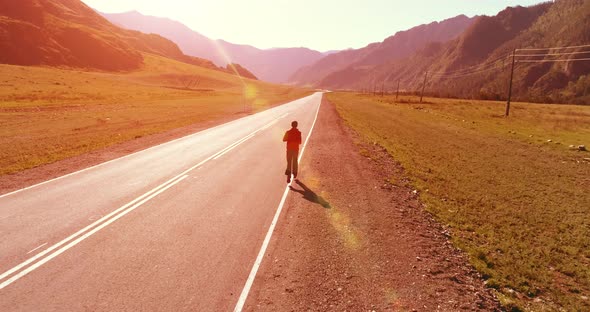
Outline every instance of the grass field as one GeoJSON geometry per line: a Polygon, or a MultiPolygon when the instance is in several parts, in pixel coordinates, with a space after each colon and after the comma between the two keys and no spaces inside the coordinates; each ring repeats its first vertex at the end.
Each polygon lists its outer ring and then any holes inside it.
{"type": "MultiPolygon", "coordinates": [[[[501,301],[510,310],[550,311],[562,309],[569,311],[590,311],[590,191],[590,152],[569,150],[568,145],[590,145],[590,106],[548,105],[514,103],[510,118],[503,118],[505,103],[425,98],[426,103],[420,104],[416,98],[402,97],[396,104],[395,97],[387,96],[383,97],[348,93],[332,93],[327,96],[348,124],[369,142],[383,145],[393,157],[403,165],[406,174],[431,213],[441,222],[450,226],[454,243],[469,254],[471,263],[485,276],[487,285],[495,289],[501,301]]],[[[400,177],[392,177],[392,183],[401,183],[400,177]]]]}
{"type": "Polygon", "coordinates": [[[255,112],[311,93],[310,91],[245,79],[232,75],[191,65],[152,55],[145,55],[144,66],[140,70],[124,73],[91,72],[53,68],[0,65],[0,175],[13,173],[136,138],[193,124],[214,121],[248,112],[255,112]]]}

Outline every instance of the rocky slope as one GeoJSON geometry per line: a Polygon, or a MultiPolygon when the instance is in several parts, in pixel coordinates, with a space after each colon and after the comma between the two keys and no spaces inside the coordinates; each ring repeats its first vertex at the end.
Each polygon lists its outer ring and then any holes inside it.
{"type": "Polygon", "coordinates": [[[454,38],[462,33],[475,19],[463,15],[439,22],[435,22],[425,25],[418,26],[405,31],[401,31],[381,42],[371,44],[361,49],[352,49],[335,53],[325,57],[311,65],[298,70],[290,79],[290,81],[299,84],[318,84],[329,75],[336,72],[345,71],[349,68],[363,67],[377,65],[400,59],[411,55],[424,45],[430,42],[444,42],[454,38]]]}
{"type": "Polygon", "coordinates": [[[0,1],[0,64],[60,66],[115,71],[136,69],[143,63],[142,52],[155,54],[196,65],[219,70],[211,61],[195,57],[184,55],[176,44],[156,34],[146,34],[117,27],[109,22],[79,0],[24,0],[20,1],[0,1]]]}

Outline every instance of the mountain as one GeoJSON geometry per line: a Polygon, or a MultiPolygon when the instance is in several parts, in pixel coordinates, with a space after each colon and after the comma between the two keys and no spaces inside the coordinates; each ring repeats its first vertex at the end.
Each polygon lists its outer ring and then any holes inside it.
{"type": "Polygon", "coordinates": [[[518,56],[515,69],[513,87],[513,99],[544,102],[569,102],[590,104],[590,61],[570,61],[576,58],[586,58],[590,53],[590,2],[583,0],[562,0],[551,3],[544,3],[528,7],[509,7],[494,16],[481,16],[458,37],[444,43],[428,43],[410,56],[387,63],[369,66],[350,66],[344,69],[332,72],[316,84],[320,87],[338,89],[369,89],[383,86],[390,90],[394,89],[399,81],[402,90],[420,90],[426,73],[428,71],[426,91],[433,95],[454,97],[505,100],[510,77],[511,55],[514,49],[580,46],[586,47],[563,49],[520,51],[516,55],[529,55],[542,54],[538,56],[518,56]],[[559,62],[546,62],[557,58],[563,60],[559,62]],[[522,60],[531,60],[536,62],[526,63],[522,60]],[[560,55],[543,55],[548,53],[560,55]]]}
{"type": "Polygon", "coordinates": [[[311,65],[300,69],[288,80],[292,82],[304,85],[308,84],[315,85],[331,73],[346,69],[351,66],[357,67],[380,64],[402,58],[410,55],[427,43],[432,42],[442,42],[447,41],[459,35],[473,22],[475,18],[470,18],[464,15],[459,16],[439,22],[435,22],[425,25],[421,25],[408,30],[399,32],[392,36],[385,39],[383,42],[373,43],[361,49],[351,49],[331,54],[323,58],[311,65]]]}
{"type": "Polygon", "coordinates": [[[136,11],[132,11],[124,13],[108,14],[97,12],[112,23],[126,29],[140,31],[146,33],[157,34],[166,38],[176,43],[184,53],[194,56],[198,56],[212,61],[219,66],[224,66],[227,64],[215,51],[215,47],[210,39],[198,33],[193,31],[186,26],[180,23],[170,19],[143,15],[136,11]]]}
{"type": "Polygon", "coordinates": [[[0,1],[0,62],[9,64],[26,65],[58,65],[78,67],[87,67],[106,70],[123,70],[136,68],[141,64],[143,59],[140,53],[122,37],[115,34],[115,28],[79,1],[48,1],[24,0],[20,1],[0,1]]]}
{"type": "Polygon", "coordinates": [[[242,77],[251,79],[258,80],[258,79],[255,75],[245,68],[239,64],[235,63],[231,63],[231,64],[226,65],[226,71],[235,73],[237,75],[242,77]]]}
{"type": "Polygon", "coordinates": [[[138,31],[123,29],[112,24],[79,0],[30,0],[8,1],[0,1],[0,63],[20,65],[37,65],[60,66],[115,71],[137,69],[143,64],[143,53],[151,53],[194,65],[227,72],[234,72],[216,66],[208,60],[184,54],[175,43],[156,34],[145,34],[138,31]]]}
{"type": "Polygon", "coordinates": [[[179,22],[170,19],[144,15],[136,11],[113,14],[100,13],[113,23],[123,27],[148,33],[155,33],[174,41],[186,54],[212,60],[217,66],[225,66],[231,63],[238,63],[248,68],[251,72],[262,80],[280,83],[285,82],[299,68],[310,64],[323,57],[323,53],[305,48],[292,48],[260,49],[252,46],[235,44],[221,40],[212,40],[179,22]]]}
{"type": "Polygon", "coordinates": [[[324,56],[327,56],[332,54],[340,52],[342,50],[327,50],[329,51],[322,52],[323,57],[324,56]]]}

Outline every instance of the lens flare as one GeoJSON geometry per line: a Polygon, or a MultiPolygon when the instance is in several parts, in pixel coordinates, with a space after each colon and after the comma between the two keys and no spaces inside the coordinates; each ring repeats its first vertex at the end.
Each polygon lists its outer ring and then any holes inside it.
{"type": "Polygon", "coordinates": [[[246,84],[245,82],[244,87],[244,96],[247,100],[251,100],[256,99],[258,95],[258,91],[257,87],[253,84],[246,84]]]}
{"type": "Polygon", "coordinates": [[[360,236],[358,232],[354,227],[351,222],[351,218],[345,212],[339,211],[337,207],[331,207],[333,208],[326,212],[330,223],[334,228],[342,240],[345,246],[346,247],[353,250],[357,250],[362,244],[360,236]]]}
{"type": "Polygon", "coordinates": [[[386,289],[385,290],[385,296],[386,300],[390,305],[390,306],[393,310],[394,311],[403,311],[404,304],[401,298],[400,297],[393,289],[388,288],[386,289]]]}

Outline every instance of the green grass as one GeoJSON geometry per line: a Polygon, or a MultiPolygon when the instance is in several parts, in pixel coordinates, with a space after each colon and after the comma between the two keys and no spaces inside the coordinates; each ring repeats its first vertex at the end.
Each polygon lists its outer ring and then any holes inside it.
{"type": "MultiPolygon", "coordinates": [[[[401,164],[429,210],[440,222],[451,226],[454,243],[469,254],[471,263],[482,273],[488,286],[496,289],[500,299],[509,308],[536,311],[565,309],[569,311],[590,310],[590,300],[582,297],[590,295],[590,162],[583,158],[590,158],[590,153],[569,150],[568,145],[590,145],[590,107],[563,105],[547,105],[514,103],[510,118],[503,118],[504,103],[495,102],[427,98],[425,104],[417,103],[417,99],[408,97],[395,102],[395,97],[376,97],[351,93],[330,93],[328,97],[348,124],[368,141],[380,144],[401,164]]],[[[392,177],[392,181],[398,181],[400,177],[392,177]]]]}
{"type": "Polygon", "coordinates": [[[152,55],[145,55],[145,63],[142,69],[125,73],[92,72],[53,68],[0,65],[0,175],[10,174],[133,139],[193,124],[204,123],[242,114],[264,110],[271,106],[310,94],[311,91],[246,79],[152,55]],[[197,82],[190,88],[185,88],[189,80],[197,82]]]}

